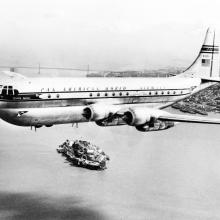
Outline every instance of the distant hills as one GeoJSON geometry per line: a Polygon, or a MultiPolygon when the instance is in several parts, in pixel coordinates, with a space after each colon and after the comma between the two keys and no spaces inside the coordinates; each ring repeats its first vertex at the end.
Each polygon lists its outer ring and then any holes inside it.
{"type": "Polygon", "coordinates": [[[86,77],[167,77],[179,74],[180,73],[184,70],[184,68],[168,67],[169,68],[157,69],[153,69],[141,71],[128,70],[126,71],[105,71],[99,72],[87,73],[86,77]]]}

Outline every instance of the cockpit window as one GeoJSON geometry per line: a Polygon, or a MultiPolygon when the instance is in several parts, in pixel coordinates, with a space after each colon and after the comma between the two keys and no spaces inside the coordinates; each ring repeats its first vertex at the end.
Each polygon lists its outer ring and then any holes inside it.
{"type": "Polygon", "coordinates": [[[8,95],[11,96],[13,95],[13,87],[12,86],[8,86],[8,95]]]}
{"type": "Polygon", "coordinates": [[[18,92],[19,93],[17,89],[14,89],[14,95],[17,96],[18,96],[18,92]]]}
{"type": "Polygon", "coordinates": [[[5,85],[2,90],[2,96],[6,96],[7,94],[7,87],[5,85]]]}
{"type": "Polygon", "coordinates": [[[1,91],[1,97],[4,98],[9,99],[13,99],[13,98],[18,96],[19,93],[17,89],[13,89],[13,86],[3,86],[2,90],[1,91]]]}

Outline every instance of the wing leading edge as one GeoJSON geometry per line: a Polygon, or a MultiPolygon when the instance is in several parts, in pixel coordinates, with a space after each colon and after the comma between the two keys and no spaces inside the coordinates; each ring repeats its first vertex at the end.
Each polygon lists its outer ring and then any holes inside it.
{"type": "Polygon", "coordinates": [[[166,121],[182,122],[189,123],[197,123],[214,124],[220,124],[220,119],[213,118],[207,117],[199,117],[195,116],[185,115],[172,114],[164,112],[163,115],[159,116],[158,119],[166,121]]]}

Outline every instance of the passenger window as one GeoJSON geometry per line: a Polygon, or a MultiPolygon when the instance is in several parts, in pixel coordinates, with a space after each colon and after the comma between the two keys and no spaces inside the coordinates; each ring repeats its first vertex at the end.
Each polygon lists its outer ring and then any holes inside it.
{"type": "Polygon", "coordinates": [[[90,93],[90,97],[92,97],[92,93],[90,93]]]}
{"type": "Polygon", "coordinates": [[[115,96],[115,93],[112,93],[112,96],[115,96]]]}
{"type": "Polygon", "coordinates": [[[122,93],[120,91],[119,95],[122,96],[122,93]]]}
{"type": "Polygon", "coordinates": [[[52,95],[48,94],[48,98],[51,98],[51,96],[52,95]]]}
{"type": "Polygon", "coordinates": [[[129,94],[127,91],[126,95],[128,96],[129,94]]]}
{"type": "Polygon", "coordinates": [[[55,96],[58,98],[61,96],[58,94],[55,96]]]}
{"type": "Polygon", "coordinates": [[[105,93],[105,96],[108,96],[108,93],[105,93]]]}
{"type": "Polygon", "coordinates": [[[100,93],[97,93],[97,96],[100,96],[100,93]]]}

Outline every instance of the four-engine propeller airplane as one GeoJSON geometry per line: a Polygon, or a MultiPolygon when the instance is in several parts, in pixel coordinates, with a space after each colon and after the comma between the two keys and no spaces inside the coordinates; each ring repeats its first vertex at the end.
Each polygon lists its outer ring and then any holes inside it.
{"type": "Polygon", "coordinates": [[[167,78],[69,78],[63,77],[55,78],[27,78],[13,72],[6,71],[3,73],[12,77],[12,79],[0,81],[0,118],[12,124],[22,126],[33,126],[37,128],[44,126],[49,127],[56,124],[87,122],[93,121],[100,126],[109,126],[128,125],[133,126],[140,131],[154,131],[167,129],[173,127],[176,122],[206,123],[211,124],[220,124],[220,119],[167,113],[164,109],[172,104],[208,87],[220,81],[219,73],[219,47],[215,43],[215,31],[208,29],[202,47],[198,56],[189,68],[179,75],[167,78]]]}

